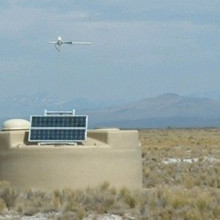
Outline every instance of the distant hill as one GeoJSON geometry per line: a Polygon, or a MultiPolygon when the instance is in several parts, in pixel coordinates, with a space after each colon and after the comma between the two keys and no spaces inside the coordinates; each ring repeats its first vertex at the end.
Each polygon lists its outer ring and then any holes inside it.
{"type": "Polygon", "coordinates": [[[175,127],[220,127],[220,101],[213,100],[205,98],[196,98],[186,97],[180,96],[176,94],[165,94],[153,98],[149,98],[129,105],[93,111],[89,111],[90,120],[91,126],[106,126],[134,128],[152,128],[175,127]]]}
{"type": "MultiPolygon", "coordinates": [[[[75,99],[63,102],[61,108],[65,110],[70,110],[74,107],[77,111],[77,114],[85,114],[89,115],[89,127],[109,127],[136,128],[154,128],[177,127],[220,127],[220,101],[206,98],[186,97],[175,94],[165,94],[155,97],[146,99],[136,102],[115,107],[107,106],[107,103],[94,103],[85,99],[75,99]]],[[[53,110],[60,110],[60,105],[57,101],[57,97],[41,94],[37,96],[21,97],[13,97],[0,100],[0,120],[2,121],[8,118],[29,118],[29,114],[42,114],[44,109],[53,110]]]]}

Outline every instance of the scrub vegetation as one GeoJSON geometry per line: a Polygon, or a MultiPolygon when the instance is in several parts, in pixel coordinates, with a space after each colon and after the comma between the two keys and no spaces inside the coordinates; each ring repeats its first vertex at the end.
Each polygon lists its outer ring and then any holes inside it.
{"type": "Polygon", "coordinates": [[[144,188],[157,187],[161,185],[175,186],[179,186],[187,188],[200,187],[210,187],[220,189],[220,130],[216,129],[166,129],[162,130],[150,130],[140,131],[140,138],[142,145],[143,168],[144,184],[144,188]]]}
{"type": "Polygon", "coordinates": [[[94,188],[89,188],[82,190],[78,190],[64,189],[60,191],[48,192],[35,191],[33,190],[20,191],[12,187],[6,182],[0,182],[0,213],[3,216],[10,212],[21,216],[23,215],[32,216],[38,213],[52,213],[48,219],[64,220],[62,219],[84,219],[89,216],[94,216],[90,219],[96,219],[96,216],[107,213],[118,215],[125,219],[148,219],[181,220],[220,219],[220,130],[216,129],[165,129],[161,130],[140,130],[139,133],[142,149],[143,171],[143,181],[144,189],[139,191],[131,191],[126,188],[116,189],[106,182],[94,188]]]}

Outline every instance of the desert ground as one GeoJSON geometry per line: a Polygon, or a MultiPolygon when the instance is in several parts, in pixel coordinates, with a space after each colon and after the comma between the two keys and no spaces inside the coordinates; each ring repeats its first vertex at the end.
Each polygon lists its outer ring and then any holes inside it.
{"type": "Polygon", "coordinates": [[[22,192],[12,187],[7,182],[0,182],[0,219],[54,219],[58,220],[69,219],[120,219],[181,220],[220,219],[220,129],[208,128],[206,129],[157,129],[139,130],[139,137],[142,150],[143,174],[143,190],[131,191],[125,188],[116,189],[106,182],[95,188],[82,190],[77,190],[65,189],[51,193],[28,190],[22,192]]]}

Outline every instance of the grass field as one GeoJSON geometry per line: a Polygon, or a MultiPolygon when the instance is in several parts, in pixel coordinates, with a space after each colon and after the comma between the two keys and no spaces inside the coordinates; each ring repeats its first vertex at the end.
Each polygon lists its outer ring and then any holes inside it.
{"type": "Polygon", "coordinates": [[[110,213],[119,215],[126,219],[140,219],[189,220],[220,219],[220,129],[164,129],[162,130],[140,130],[139,135],[142,148],[143,172],[143,180],[144,190],[140,191],[130,191],[126,188],[116,189],[105,183],[95,188],[75,191],[67,189],[50,193],[28,190],[24,192],[20,192],[4,182],[0,183],[0,212],[4,214],[8,211],[18,213],[21,215],[32,215],[39,212],[44,213],[52,212],[60,214],[47,219],[82,219],[93,213],[94,218],[97,214],[110,213]]]}
{"type": "Polygon", "coordinates": [[[157,187],[161,185],[176,186],[184,187],[189,189],[196,186],[201,187],[205,187],[220,188],[220,130],[214,129],[181,129],[177,130],[169,129],[164,130],[148,130],[140,131],[140,140],[142,144],[143,152],[143,167],[144,187],[157,187]]]}

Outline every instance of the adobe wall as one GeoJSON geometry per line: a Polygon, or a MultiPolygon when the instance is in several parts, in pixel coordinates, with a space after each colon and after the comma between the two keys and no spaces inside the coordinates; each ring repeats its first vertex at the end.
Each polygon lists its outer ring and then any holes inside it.
{"type": "Polygon", "coordinates": [[[88,140],[82,145],[70,146],[66,145],[60,146],[44,145],[40,146],[36,145],[29,145],[27,141],[27,131],[8,131],[0,132],[0,181],[5,180],[9,181],[12,185],[21,189],[28,188],[47,190],[61,189],[68,187],[75,189],[80,188],[91,187],[108,180],[112,186],[119,187],[126,187],[134,189],[142,188],[142,169],[141,150],[138,144],[138,131],[123,131],[115,129],[96,129],[98,130],[88,131],[88,140]]]}

